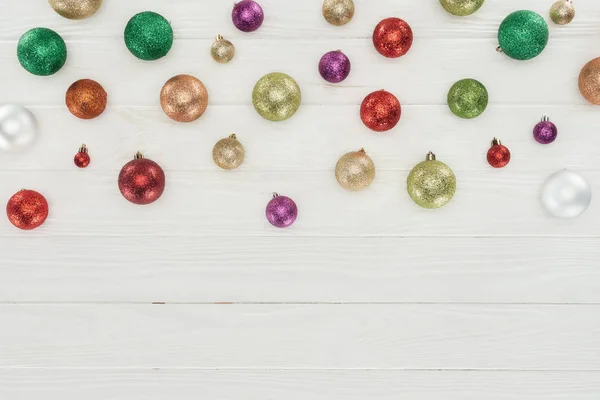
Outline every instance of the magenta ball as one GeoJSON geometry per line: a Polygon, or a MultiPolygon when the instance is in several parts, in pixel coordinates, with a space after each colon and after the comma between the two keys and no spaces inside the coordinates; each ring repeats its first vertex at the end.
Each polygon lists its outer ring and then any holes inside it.
{"type": "Polygon", "coordinates": [[[260,28],[264,19],[264,13],[260,5],[256,2],[252,0],[243,0],[234,5],[232,13],[232,20],[235,26],[240,30],[244,32],[253,32],[260,28]]]}
{"type": "Polygon", "coordinates": [[[293,200],[285,196],[279,196],[277,195],[269,202],[266,208],[266,216],[269,222],[274,226],[280,228],[286,228],[293,224],[297,218],[298,212],[297,206],[293,200]]]}
{"type": "Polygon", "coordinates": [[[334,83],[339,83],[346,79],[350,73],[351,69],[351,64],[349,59],[345,54],[338,50],[339,51],[331,51],[323,55],[319,63],[319,71],[321,75],[327,82],[334,83]]]}
{"type": "Polygon", "coordinates": [[[542,121],[535,126],[533,133],[534,137],[536,141],[542,144],[549,144],[555,141],[558,134],[558,130],[555,124],[549,121],[542,121]]]}

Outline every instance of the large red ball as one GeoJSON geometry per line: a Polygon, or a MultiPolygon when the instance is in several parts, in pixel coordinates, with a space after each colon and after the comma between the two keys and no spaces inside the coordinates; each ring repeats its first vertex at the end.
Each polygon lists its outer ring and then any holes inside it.
{"type": "Polygon", "coordinates": [[[44,196],[37,192],[32,190],[21,190],[12,196],[7,203],[6,210],[9,221],[16,227],[23,230],[31,230],[36,228],[43,224],[48,215],[49,209],[48,204],[44,196]]]}
{"type": "Polygon", "coordinates": [[[394,128],[399,121],[401,116],[401,105],[397,98],[392,94],[384,90],[380,90],[370,94],[363,100],[360,111],[361,118],[364,124],[373,131],[382,132],[394,128]]]}
{"type": "Polygon", "coordinates": [[[488,162],[492,167],[497,168],[502,168],[506,166],[510,162],[511,158],[511,154],[508,148],[501,144],[497,144],[492,146],[489,150],[487,154],[487,158],[488,162]]]}
{"type": "Polygon", "coordinates": [[[129,201],[135,204],[142,205],[149,204],[157,200],[163,193],[165,186],[165,174],[161,167],[155,162],[151,160],[142,158],[133,160],[126,164],[122,169],[119,175],[118,182],[119,189],[124,197],[129,201]]]}
{"type": "Polygon", "coordinates": [[[390,58],[396,58],[405,55],[411,48],[413,41],[413,33],[410,25],[401,19],[392,17],[382,20],[376,27],[373,33],[373,42],[377,51],[384,56],[390,58]]]}

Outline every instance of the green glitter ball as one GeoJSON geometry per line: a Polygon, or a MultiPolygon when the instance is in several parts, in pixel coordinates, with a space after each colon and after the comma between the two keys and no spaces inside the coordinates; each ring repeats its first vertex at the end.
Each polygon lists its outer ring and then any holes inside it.
{"type": "Polygon", "coordinates": [[[459,117],[469,119],[477,117],[484,112],[488,104],[488,92],[484,85],[478,81],[473,79],[464,79],[455,83],[451,88],[448,94],[447,100],[450,110],[459,117]]]}
{"type": "Polygon", "coordinates": [[[483,4],[485,0],[440,0],[441,5],[451,14],[458,16],[467,16],[472,14],[479,10],[483,4]]]}
{"type": "Polygon", "coordinates": [[[500,26],[498,33],[499,46],[500,50],[513,59],[522,60],[528,60],[536,57],[542,52],[548,43],[549,31],[547,24],[542,16],[532,11],[523,10],[514,12],[507,16],[500,26]]]}
{"type": "Polygon", "coordinates": [[[59,71],[65,63],[67,58],[67,49],[64,41],[60,35],[52,30],[45,28],[34,28],[22,35],[18,43],[17,50],[17,56],[19,61],[23,68],[34,75],[43,76],[47,76],[52,75],[59,71]]]}
{"type": "Polygon", "coordinates": [[[125,28],[124,37],[126,45],[132,54],[141,59],[149,61],[160,59],[166,55],[172,47],[173,39],[173,31],[169,22],[162,15],[149,11],[139,13],[132,17],[125,28]]]}

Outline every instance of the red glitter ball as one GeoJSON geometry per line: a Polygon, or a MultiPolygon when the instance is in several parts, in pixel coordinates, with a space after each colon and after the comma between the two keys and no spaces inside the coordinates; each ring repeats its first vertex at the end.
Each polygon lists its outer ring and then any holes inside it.
{"type": "Polygon", "coordinates": [[[118,182],[119,189],[124,197],[129,201],[135,204],[142,205],[149,204],[157,200],[163,193],[165,186],[165,174],[161,167],[155,162],[144,158],[138,153],[135,159],[126,164],[122,169],[119,175],[118,182]]]}
{"type": "Polygon", "coordinates": [[[401,106],[399,100],[392,94],[384,90],[380,90],[370,94],[363,100],[360,111],[360,115],[363,122],[369,129],[379,132],[387,131],[394,128],[399,121],[401,116],[401,106]]]}
{"type": "Polygon", "coordinates": [[[373,33],[373,42],[376,49],[379,53],[388,58],[397,58],[406,54],[411,48],[413,41],[413,33],[410,25],[401,19],[392,17],[382,20],[376,27],[373,33]]]}
{"type": "Polygon", "coordinates": [[[90,159],[91,161],[89,154],[85,152],[80,152],[75,155],[74,160],[75,165],[80,168],[86,168],[90,163],[90,159]]]}
{"type": "Polygon", "coordinates": [[[49,209],[48,204],[44,196],[37,192],[32,190],[21,190],[12,196],[7,203],[6,210],[9,221],[16,227],[23,230],[31,230],[36,228],[43,224],[48,215],[49,209]]]}
{"type": "Polygon", "coordinates": [[[509,163],[511,158],[511,154],[508,148],[500,143],[498,140],[494,139],[492,146],[489,150],[487,154],[487,158],[488,162],[492,167],[497,168],[503,168],[509,163]]]}

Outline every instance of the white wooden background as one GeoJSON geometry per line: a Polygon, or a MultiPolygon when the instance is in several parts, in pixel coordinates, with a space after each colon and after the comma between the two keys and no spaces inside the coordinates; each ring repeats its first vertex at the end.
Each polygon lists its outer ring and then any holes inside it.
{"type": "Polygon", "coordinates": [[[82,21],[63,20],[43,0],[2,1],[0,17],[0,103],[22,103],[32,108],[42,126],[42,139],[30,153],[0,156],[0,200],[23,188],[37,189],[48,198],[52,213],[44,226],[34,232],[19,232],[4,219],[0,226],[0,398],[8,400],[51,399],[123,400],[158,399],[421,400],[596,400],[600,398],[600,203],[595,200],[583,218],[564,221],[550,218],[539,205],[538,194],[545,177],[566,166],[581,172],[597,192],[600,188],[600,108],[589,105],[577,93],[579,68],[600,53],[600,2],[577,0],[577,19],[567,27],[550,26],[551,40],[544,54],[530,62],[515,62],[495,51],[497,26],[508,13],[525,7],[546,16],[553,0],[489,0],[477,14],[463,19],[448,15],[435,0],[356,0],[356,18],[345,27],[332,27],[321,18],[321,0],[260,0],[267,15],[263,27],[254,34],[239,33],[230,22],[231,0],[107,0],[95,17],[82,21]],[[454,169],[458,178],[458,194],[447,207],[433,212],[416,207],[405,193],[406,175],[431,149],[454,169]],[[34,77],[21,68],[14,53],[19,35],[36,26],[50,27],[65,37],[70,55],[64,68],[52,78],[34,77]],[[122,34],[129,17],[144,9],[159,12],[172,22],[176,40],[168,56],[152,64],[135,59],[124,46],[122,34]],[[283,71],[296,78],[302,88],[303,104],[293,119],[277,124],[260,119],[251,106],[251,89],[258,78],[271,71],[283,71]],[[210,106],[202,119],[187,125],[173,123],[161,112],[157,96],[164,81],[181,72],[198,76],[210,91],[210,106]],[[139,150],[167,170],[167,190],[158,203],[138,208],[124,201],[116,188],[117,171],[139,150]],[[381,134],[368,131],[359,120],[359,105],[366,94],[382,87],[396,94],[403,104],[403,118],[395,130],[381,134]],[[347,193],[336,184],[333,169],[340,154],[365,146],[379,170],[373,187],[361,193],[347,193]],[[450,84],[467,76],[482,80],[490,92],[491,105],[482,117],[468,121],[456,119],[444,104],[450,84]],[[406,19],[415,31],[414,47],[405,58],[386,60],[372,48],[370,37],[376,22],[391,15],[406,19]],[[79,121],[64,107],[64,92],[79,78],[97,79],[109,93],[109,107],[99,119],[79,121]],[[266,223],[263,209],[274,190],[293,197],[300,207],[299,219],[291,229],[277,230],[266,223]],[[248,156],[241,170],[219,171],[211,159],[212,144],[234,131],[243,143],[248,156]],[[354,62],[350,78],[339,86],[325,84],[316,67],[322,53],[339,48],[354,62]],[[560,128],[559,139],[551,146],[540,146],[531,138],[531,128],[547,112],[560,128]],[[492,170],[484,157],[494,135],[513,151],[513,161],[505,170],[492,170]],[[218,32],[235,42],[237,58],[227,66],[210,60],[209,47],[218,32]],[[76,170],[71,159],[81,143],[89,145],[93,164],[86,170],[76,170]]]}

